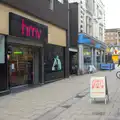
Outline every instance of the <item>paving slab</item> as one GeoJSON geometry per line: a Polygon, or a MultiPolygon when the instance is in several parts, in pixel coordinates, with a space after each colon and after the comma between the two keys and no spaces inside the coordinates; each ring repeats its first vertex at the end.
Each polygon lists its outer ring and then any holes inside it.
{"type": "Polygon", "coordinates": [[[120,84],[120,80],[116,79],[115,72],[116,74],[116,70],[112,71],[107,71],[105,72],[101,71],[94,74],[89,74],[81,76],[70,77],[69,79],[63,79],[63,80],[48,84],[41,87],[40,87],[26,91],[20,93],[12,94],[2,97],[0,97],[0,120],[51,120],[96,120],[109,119],[106,117],[111,116],[111,120],[113,118],[115,119],[119,119],[119,109],[120,103],[119,105],[120,97],[120,90],[119,86],[120,84]],[[109,103],[105,105],[104,102],[94,102],[91,104],[89,100],[89,81],[91,76],[107,76],[108,88],[110,97],[110,101],[109,103]]]}

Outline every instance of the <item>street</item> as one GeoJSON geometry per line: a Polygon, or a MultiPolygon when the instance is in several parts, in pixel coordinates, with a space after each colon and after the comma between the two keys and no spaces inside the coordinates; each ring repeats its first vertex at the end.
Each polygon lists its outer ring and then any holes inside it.
{"type": "Polygon", "coordinates": [[[113,0],[33,0],[0,0],[0,16],[2,16],[0,20],[0,120],[120,120],[120,81],[119,77],[120,69],[120,20],[119,15],[116,15],[120,9],[120,0],[111,1],[113,0]],[[108,96],[109,101],[105,100],[108,96]]]}
{"type": "Polygon", "coordinates": [[[53,83],[47,84],[43,86],[17,93],[12,93],[8,95],[1,97],[0,98],[0,120],[119,120],[120,118],[120,88],[119,89],[120,80],[116,78],[116,72],[120,69],[117,69],[113,71],[100,71],[96,73],[92,74],[88,74],[81,76],[73,76],[68,79],[64,79],[53,83]],[[110,99],[109,103],[105,105],[103,101],[98,101],[91,103],[93,104],[90,103],[89,94],[89,84],[90,76],[107,76],[108,91],[109,93],[110,99]]]}

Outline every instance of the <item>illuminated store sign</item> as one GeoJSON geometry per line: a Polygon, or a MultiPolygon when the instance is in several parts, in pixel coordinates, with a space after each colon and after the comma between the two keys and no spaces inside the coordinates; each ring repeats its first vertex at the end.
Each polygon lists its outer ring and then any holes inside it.
{"type": "Polygon", "coordinates": [[[9,13],[9,34],[13,36],[19,37],[23,37],[26,38],[39,40],[45,42],[47,40],[48,36],[48,27],[44,25],[34,22],[28,19],[21,16],[17,15],[13,13],[9,13]]]}

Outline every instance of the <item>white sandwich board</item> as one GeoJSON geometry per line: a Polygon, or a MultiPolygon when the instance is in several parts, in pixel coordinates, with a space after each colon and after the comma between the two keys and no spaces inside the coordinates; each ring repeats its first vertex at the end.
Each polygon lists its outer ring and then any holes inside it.
{"type": "Polygon", "coordinates": [[[90,80],[90,99],[94,99],[95,100],[97,98],[104,98],[105,99],[105,103],[106,105],[106,101],[109,100],[108,90],[107,85],[107,81],[105,75],[104,77],[100,77],[92,76],[90,80]]]}

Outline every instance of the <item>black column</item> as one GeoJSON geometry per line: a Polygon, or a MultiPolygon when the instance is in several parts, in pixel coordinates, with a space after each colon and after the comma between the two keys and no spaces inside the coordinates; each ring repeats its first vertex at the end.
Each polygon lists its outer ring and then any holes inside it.
{"type": "Polygon", "coordinates": [[[70,73],[69,72],[69,38],[68,40],[69,36],[68,32],[69,32],[68,30],[66,33],[66,40],[67,46],[65,48],[65,78],[68,78],[70,73]]]}
{"type": "Polygon", "coordinates": [[[43,47],[41,48],[40,49],[39,62],[39,67],[40,65],[39,70],[39,75],[40,81],[39,79],[40,84],[44,84],[44,48],[43,47]]]}
{"type": "Polygon", "coordinates": [[[4,91],[8,89],[8,76],[7,72],[8,74],[7,70],[8,72],[7,67],[7,41],[5,39],[7,39],[3,36],[5,38],[1,38],[4,39],[4,40],[5,44],[4,42],[5,47],[4,45],[5,49],[5,54],[4,58],[5,56],[4,60],[5,58],[5,63],[0,63],[0,91],[4,91]]]}

